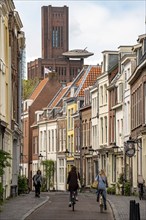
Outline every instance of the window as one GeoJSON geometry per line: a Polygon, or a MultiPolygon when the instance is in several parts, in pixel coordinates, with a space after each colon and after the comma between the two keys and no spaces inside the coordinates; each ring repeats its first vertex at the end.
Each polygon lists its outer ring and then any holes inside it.
{"type": "Polygon", "coordinates": [[[119,86],[119,91],[118,89],[119,92],[118,98],[119,97],[118,103],[121,103],[123,99],[123,83],[120,83],[119,86]]]}
{"type": "Polygon", "coordinates": [[[50,153],[51,142],[50,137],[50,130],[48,131],[48,135],[49,143],[48,141],[49,146],[48,147],[50,153]]]}
{"type": "Polygon", "coordinates": [[[107,85],[105,83],[104,88],[104,90],[105,102],[107,105],[107,85]]]}
{"type": "Polygon", "coordinates": [[[46,131],[44,131],[44,147],[43,145],[44,151],[46,151],[47,144],[46,139],[46,131]]]}
{"type": "Polygon", "coordinates": [[[64,127],[63,132],[63,150],[65,150],[66,146],[66,129],[64,127]]]}
{"type": "Polygon", "coordinates": [[[52,152],[54,152],[54,143],[55,145],[54,138],[54,130],[52,130],[52,152]]]}
{"type": "Polygon", "coordinates": [[[33,137],[33,153],[36,154],[38,153],[38,144],[37,139],[38,141],[37,137],[33,137]]]}
{"type": "Polygon", "coordinates": [[[107,143],[107,117],[105,117],[105,143],[107,143]]]}
{"type": "Polygon", "coordinates": [[[62,129],[59,129],[59,151],[61,151],[62,147],[62,129]]]}
{"type": "Polygon", "coordinates": [[[101,144],[103,144],[103,118],[100,119],[101,125],[101,144]]]}
{"type": "Polygon", "coordinates": [[[103,87],[101,85],[100,89],[101,95],[100,93],[101,97],[101,105],[103,105],[103,87]]]}
{"type": "Polygon", "coordinates": [[[73,128],[73,115],[72,117],[73,113],[73,107],[71,110],[70,122],[71,120],[70,127],[72,130],[73,128]]]}
{"type": "Polygon", "coordinates": [[[128,78],[127,75],[127,71],[125,71],[125,88],[126,90],[128,85],[127,78],[128,78]]]}
{"type": "Polygon", "coordinates": [[[70,114],[70,108],[68,111],[68,128],[70,131],[70,116],[71,112],[70,114]]]}
{"type": "Polygon", "coordinates": [[[59,183],[64,183],[64,159],[59,159],[59,183]]]}
{"type": "Polygon", "coordinates": [[[43,143],[42,144],[43,140],[43,134],[41,130],[40,135],[40,151],[42,151],[42,147],[43,143]]]}
{"type": "Polygon", "coordinates": [[[71,152],[74,152],[73,145],[73,135],[71,135],[71,152]]]}

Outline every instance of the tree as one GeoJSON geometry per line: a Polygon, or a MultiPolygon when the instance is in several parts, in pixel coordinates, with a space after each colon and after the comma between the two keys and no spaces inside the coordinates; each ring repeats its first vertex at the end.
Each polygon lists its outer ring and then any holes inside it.
{"type": "Polygon", "coordinates": [[[4,173],[4,168],[9,167],[11,166],[10,161],[11,157],[9,153],[1,149],[0,150],[0,176],[1,178],[4,173]]]}
{"type": "Polygon", "coordinates": [[[46,180],[46,189],[48,186],[48,180],[49,182],[49,189],[50,191],[50,187],[53,186],[54,188],[54,174],[55,170],[54,161],[52,160],[44,160],[46,161],[42,161],[43,166],[44,168],[46,180]]]}
{"type": "Polygon", "coordinates": [[[23,95],[23,100],[26,100],[28,97],[29,99],[29,97],[32,93],[34,89],[39,82],[39,79],[37,78],[33,78],[35,79],[25,80],[25,78],[22,82],[23,86],[23,90],[22,97],[23,95]]]}

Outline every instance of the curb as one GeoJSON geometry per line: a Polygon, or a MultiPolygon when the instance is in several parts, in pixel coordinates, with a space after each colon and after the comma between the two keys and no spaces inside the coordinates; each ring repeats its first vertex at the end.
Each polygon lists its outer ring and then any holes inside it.
{"type": "Polygon", "coordinates": [[[113,214],[114,220],[120,220],[119,216],[118,218],[118,213],[113,203],[108,199],[107,200],[107,201],[109,204],[111,208],[113,214]]]}
{"type": "Polygon", "coordinates": [[[37,209],[46,203],[49,199],[48,195],[45,200],[33,208],[24,215],[23,216],[21,219],[22,220],[24,220],[37,209]]]}

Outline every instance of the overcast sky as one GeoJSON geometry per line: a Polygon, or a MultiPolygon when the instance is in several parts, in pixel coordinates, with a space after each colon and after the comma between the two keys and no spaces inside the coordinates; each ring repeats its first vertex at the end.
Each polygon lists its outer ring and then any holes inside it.
{"type": "Polygon", "coordinates": [[[94,55],[90,57],[85,59],[85,64],[90,64],[95,65],[98,63],[100,64],[102,60],[102,51],[107,50],[118,50],[118,47],[122,45],[133,45],[137,44],[138,36],[145,33],[145,23],[146,5],[145,0],[130,0],[132,1],[124,0],[116,0],[112,1],[108,0],[97,1],[87,0],[86,1],[80,0],[56,1],[40,0],[14,0],[15,7],[19,14],[23,25],[23,31],[25,32],[26,40],[26,55],[27,61],[31,61],[37,58],[41,57],[41,7],[51,5],[56,7],[65,5],[69,7],[69,50],[76,49],[83,49],[87,47],[87,50],[94,53],[94,55]]]}

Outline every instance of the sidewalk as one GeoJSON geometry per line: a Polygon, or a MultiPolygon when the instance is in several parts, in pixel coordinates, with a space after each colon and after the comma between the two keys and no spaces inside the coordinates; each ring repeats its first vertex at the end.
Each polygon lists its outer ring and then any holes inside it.
{"type": "MultiPolygon", "coordinates": [[[[3,220],[23,220],[29,215],[36,209],[45,203],[49,200],[49,192],[42,192],[40,198],[35,198],[34,193],[35,192],[30,192],[30,194],[21,195],[17,197],[13,198],[10,199],[5,202],[2,208],[2,212],[0,212],[0,219],[3,220]]],[[[129,218],[130,200],[134,200],[140,204],[140,220],[146,220],[146,200],[141,201],[138,197],[130,196],[129,197],[125,196],[107,195],[107,200],[109,203],[113,211],[114,220],[129,220],[129,218]]],[[[93,195],[93,199],[96,203],[96,195],[93,193],[88,192],[93,195]]]]}
{"type": "Polygon", "coordinates": [[[36,209],[48,201],[49,199],[48,193],[41,193],[41,197],[40,198],[36,198],[34,192],[30,192],[29,194],[25,194],[12,198],[11,198],[5,202],[1,208],[0,217],[1,220],[23,220],[36,209]]]}
{"type": "Polygon", "coordinates": [[[146,220],[146,200],[139,200],[139,198],[134,196],[128,196],[112,195],[107,195],[107,199],[109,202],[112,208],[115,219],[116,220],[129,220],[130,204],[130,200],[135,200],[137,204],[138,203],[139,203],[140,211],[140,220],[146,220]]]}

